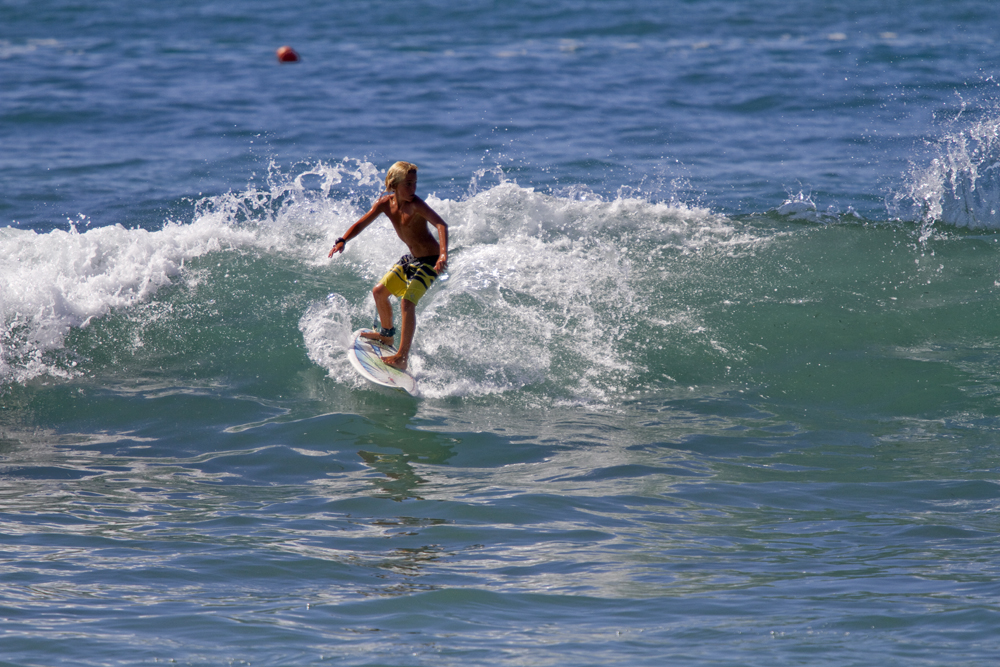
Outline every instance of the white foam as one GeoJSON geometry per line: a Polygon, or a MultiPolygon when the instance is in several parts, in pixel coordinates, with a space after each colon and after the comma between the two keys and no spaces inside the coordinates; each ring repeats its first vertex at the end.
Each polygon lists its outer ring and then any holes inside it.
{"type": "Polygon", "coordinates": [[[350,367],[345,352],[350,343],[353,330],[352,315],[356,315],[357,311],[345,298],[338,294],[330,294],[325,302],[312,303],[300,319],[299,326],[308,355],[311,361],[328,370],[330,377],[340,382],[361,383],[350,367]]]}

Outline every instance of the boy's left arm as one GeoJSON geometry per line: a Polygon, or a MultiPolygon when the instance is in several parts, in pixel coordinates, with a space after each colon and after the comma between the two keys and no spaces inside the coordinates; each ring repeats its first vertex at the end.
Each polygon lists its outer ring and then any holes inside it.
{"type": "Polygon", "coordinates": [[[424,203],[424,216],[428,223],[437,228],[439,245],[439,257],[434,268],[435,272],[441,273],[447,265],[448,257],[448,225],[435,211],[424,203]]]}
{"type": "Polygon", "coordinates": [[[435,266],[435,271],[440,274],[447,265],[448,257],[448,227],[445,221],[441,220],[435,225],[438,231],[440,251],[438,260],[435,266]]]}

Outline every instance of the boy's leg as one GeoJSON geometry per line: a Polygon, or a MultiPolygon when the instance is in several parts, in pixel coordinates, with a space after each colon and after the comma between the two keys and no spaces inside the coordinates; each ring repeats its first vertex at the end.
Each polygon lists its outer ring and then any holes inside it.
{"type": "MultiPolygon", "coordinates": [[[[393,322],[393,312],[390,297],[391,293],[385,285],[379,283],[374,287],[372,291],[381,325],[383,329],[391,329],[393,322]]],[[[379,340],[386,344],[392,344],[394,340],[393,336],[385,337],[376,332],[372,334],[362,334],[362,337],[379,340]]]]}
{"type": "Polygon", "coordinates": [[[415,304],[409,300],[405,298],[401,300],[401,324],[400,343],[397,354],[382,359],[387,364],[403,370],[407,370],[409,352],[416,328],[415,304]]]}
{"type": "Polygon", "coordinates": [[[407,283],[405,292],[401,296],[400,300],[401,308],[401,327],[400,343],[397,354],[383,359],[388,364],[406,371],[408,363],[408,357],[416,326],[416,304],[422,297],[437,277],[437,273],[433,269],[433,265],[423,260],[419,260],[421,265],[413,274],[407,283]]]}
{"type": "MultiPolygon", "coordinates": [[[[404,266],[406,255],[389,270],[373,288],[372,292],[375,302],[380,323],[382,329],[393,329],[393,310],[390,300],[391,296],[403,297],[407,288],[407,283],[404,266]]],[[[378,332],[361,335],[366,338],[375,339],[387,344],[393,344],[393,336],[383,336],[378,332]]]]}

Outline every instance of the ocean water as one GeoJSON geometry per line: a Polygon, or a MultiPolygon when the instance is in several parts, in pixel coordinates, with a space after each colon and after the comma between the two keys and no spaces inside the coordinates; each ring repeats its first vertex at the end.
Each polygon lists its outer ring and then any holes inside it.
{"type": "Polygon", "coordinates": [[[690,1],[266,3],[259,0],[153,3],[2,0],[0,29],[0,665],[629,665],[994,665],[1000,657],[1000,49],[1000,17],[989,1],[809,3],[690,1]],[[450,269],[420,303],[412,363],[422,394],[416,398],[377,388],[356,377],[343,354],[350,332],[372,321],[371,286],[405,249],[383,219],[329,260],[328,248],[379,196],[386,167],[399,158],[420,165],[418,191],[450,225],[450,269]],[[274,50],[288,43],[302,61],[279,65],[274,50]]]}

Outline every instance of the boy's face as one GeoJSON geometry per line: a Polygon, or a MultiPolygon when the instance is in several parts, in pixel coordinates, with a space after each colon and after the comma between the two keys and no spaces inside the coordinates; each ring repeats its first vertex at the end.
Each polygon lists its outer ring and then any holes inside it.
{"type": "Polygon", "coordinates": [[[409,171],[403,180],[396,184],[395,189],[395,193],[398,200],[405,201],[411,201],[415,195],[417,183],[417,171],[409,171]]]}

